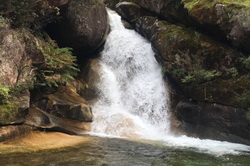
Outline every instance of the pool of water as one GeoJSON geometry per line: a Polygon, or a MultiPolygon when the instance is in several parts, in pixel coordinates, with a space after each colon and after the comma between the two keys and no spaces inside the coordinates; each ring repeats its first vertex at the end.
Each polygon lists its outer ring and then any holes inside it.
{"type": "Polygon", "coordinates": [[[202,153],[192,148],[178,148],[165,146],[160,142],[137,142],[123,139],[113,138],[109,138],[93,137],[91,143],[83,144],[73,147],[54,150],[46,150],[35,152],[31,151],[21,152],[14,152],[0,151],[0,166],[250,166],[250,155],[247,153],[243,153],[236,155],[229,155],[217,156],[210,154],[202,153]]]}

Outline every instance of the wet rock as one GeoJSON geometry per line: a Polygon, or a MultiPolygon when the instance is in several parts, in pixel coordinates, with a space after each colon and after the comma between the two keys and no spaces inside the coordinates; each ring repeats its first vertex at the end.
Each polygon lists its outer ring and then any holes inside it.
{"type": "Polygon", "coordinates": [[[89,130],[90,128],[89,123],[77,121],[59,117],[51,114],[40,109],[36,107],[32,108],[30,108],[29,111],[25,124],[42,129],[48,129],[50,130],[63,132],[71,134],[82,134],[89,130]]]}
{"type": "Polygon", "coordinates": [[[142,16],[145,16],[150,15],[150,14],[143,10],[140,6],[135,3],[131,2],[121,2],[116,5],[116,10],[119,14],[120,16],[121,14],[122,18],[130,23],[133,23],[135,20],[136,19],[142,16]]]}
{"type": "Polygon", "coordinates": [[[183,131],[189,134],[188,135],[197,137],[202,138],[207,138],[225,141],[229,141],[234,142],[246,144],[250,145],[250,125],[249,116],[247,111],[241,109],[215,104],[200,102],[189,101],[181,101],[178,105],[175,114],[177,118],[181,122],[179,128],[183,131]]]}
{"type": "Polygon", "coordinates": [[[37,97],[37,101],[32,104],[43,110],[55,116],[67,119],[75,120],[81,122],[92,122],[93,118],[91,108],[85,99],[81,97],[77,94],[75,89],[71,86],[67,85],[69,86],[61,87],[58,92],[51,94],[41,94],[37,97]]]}
{"type": "Polygon", "coordinates": [[[13,139],[20,136],[25,135],[31,132],[33,129],[32,127],[24,125],[19,125],[21,126],[8,126],[0,127],[0,142],[2,142],[8,140],[13,139]]]}
{"type": "Polygon", "coordinates": [[[249,107],[242,103],[237,99],[241,94],[250,92],[248,78],[246,74],[242,76],[238,75],[241,69],[239,65],[238,61],[243,55],[235,50],[205,35],[184,27],[174,25],[164,21],[160,21],[152,17],[140,17],[136,23],[136,30],[149,40],[150,40],[160,62],[164,68],[165,73],[175,82],[179,85],[186,96],[199,101],[205,101],[214,102],[227,105],[231,105],[237,107],[249,107]],[[229,85],[233,88],[224,88],[224,85],[229,85]],[[238,92],[238,96],[234,94],[238,92]]]}
{"type": "Polygon", "coordinates": [[[80,89],[80,95],[90,102],[92,102],[96,100],[98,96],[98,90],[97,85],[98,87],[98,83],[100,80],[100,74],[99,76],[100,70],[100,63],[98,59],[92,59],[91,61],[90,59],[86,66],[82,69],[81,78],[83,78],[83,82],[85,82],[85,86],[84,87],[80,89]]]}
{"type": "Polygon", "coordinates": [[[93,1],[95,0],[88,1],[76,0],[72,0],[69,4],[67,8],[66,8],[61,11],[63,17],[58,23],[52,24],[47,27],[48,31],[52,38],[56,40],[60,46],[65,47],[73,47],[74,51],[80,58],[85,56],[98,49],[104,42],[109,31],[109,24],[106,10],[104,4],[100,1],[93,1]]]}

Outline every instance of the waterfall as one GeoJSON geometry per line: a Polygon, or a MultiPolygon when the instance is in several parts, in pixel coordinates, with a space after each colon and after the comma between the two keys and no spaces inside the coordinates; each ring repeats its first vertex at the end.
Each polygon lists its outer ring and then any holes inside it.
{"type": "Polygon", "coordinates": [[[125,29],[120,19],[119,15],[111,11],[109,13],[111,25],[111,30],[100,59],[101,71],[100,83],[98,85],[100,93],[100,97],[97,103],[92,106],[94,111],[95,121],[94,120],[92,131],[101,134],[131,137],[136,136],[141,137],[157,136],[157,133],[168,133],[168,119],[167,115],[168,109],[167,105],[168,101],[167,91],[162,76],[161,69],[154,56],[150,43],[134,31],[132,30],[125,29]]]}
{"type": "Polygon", "coordinates": [[[100,135],[121,137],[138,138],[163,141],[166,146],[189,147],[197,148],[202,151],[220,155],[229,153],[236,154],[242,151],[250,151],[250,147],[243,145],[210,140],[202,140],[184,136],[178,137],[172,136],[169,131],[168,112],[168,91],[163,79],[161,68],[155,58],[149,42],[134,31],[125,29],[122,23],[119,15],[112,11],[108,11],[110,19],[111,31],[106,41],[100,60],[100,80],[97,86],[99,93],[99,98],[92,106],[94,117],[91,133],[100,135]]]}

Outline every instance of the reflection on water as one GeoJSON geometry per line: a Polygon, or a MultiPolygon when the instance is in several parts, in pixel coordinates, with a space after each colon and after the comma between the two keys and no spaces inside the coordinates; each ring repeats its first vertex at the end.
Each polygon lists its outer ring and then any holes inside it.
{"type": "Polygon", "coordinates": [[[128,140],[113,138],[107,138],[93,137],[93,141],[89,143],[80,145],[74,147],[63,149],[44,151],[37,152],[13,153],[7,153],[3,154],[0,150],[0,165],[3,166],[248,166],[250,162],[250,157],[248,154],[234,155],[229,155],[218,157],[211,155],[198,152],[192,149],[183,149],[163,146],[162,143],[157,142],[143,143],[133,142],[128,140]]]}

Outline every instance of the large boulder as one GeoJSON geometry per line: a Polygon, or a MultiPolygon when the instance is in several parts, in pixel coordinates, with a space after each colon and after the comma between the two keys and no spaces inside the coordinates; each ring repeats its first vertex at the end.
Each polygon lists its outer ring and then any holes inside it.
{"type": "Polygon", "coordinates": [[[32,85],[32,81],[34,74],[34,66],[44,62],[44,59],[39,49],[37,48],[36,43],[37,39],[26,29],[11,29],[7,21],[0,17],[1,22],[0,29],[0,124],[4,125],[8,124],[21,123],[25,120],[26,110],[30,104],[30,95],[28,90],[32,85]]]}
{"type": "Polygon", "coordinates": [[[248,44],[250,41],[250,6],[249,2],[245,1],[235,0],[237,1],[227,1],[221,0],[211,1],[207,0],[201,1],[195,0],[189,1],[191,0],[183,0],[182,2],[185,8],[188,12],[191,18],[192,18],[200,24],[201,28],[205,29],[211,33],[215,35],[219,35],[220,34],[230,41],[232,45],[247,53],[250,53],[250,48],[248,44]]]}
{"type": "Polygon", "coordinates": [[[248,2],[239,0],[234,1],[216,0],[212,1],[208,0],[199,1],[201,0],[118,0],[111,3],[110,0],[106,0],[107,4],[114,9],[117,10],[117,4],[120,2],[125,2],[127,1],[136,3],[147,11],[149,11],[154,15],[158,15],[158,17],[167,21],[177,24],[184,24],[182,25],[193,27],[203,32],[223,41],[227,40],[235,47],[243,51],[243,52],[250,53],[250,48],[247,43],[249,43],[250,39],[250,30],[249,26],[250,20],[250,5],[248,2]]]}
{"type": "Polygon", "coordinates": [[[33,105],[53,115],[64,118],[78,121],[83,122],[92,122],[93,118],[91,107],[90,107],[85,99],[79,96],[76,92],[75,88],[69,85],[68,85],[64,87],[60,87],[61,89],[55,93],[49,94],[40,94],[38,93],[39,96],[35,97],[37,101],[34,102],[33,105]]]}
{"type": "Polygon", "coordinates": [[[71,0],[67,7],[60,11],[63,17],[59,22],[49,25],[47,29],[50,35],[57,41],[60,46],[67,47],[73,47],[74,51],[80,58],[85,56],[91,53],[99,48],[104,42],[109,31],[109,23],[107,13],[104,4],[99,0],[98,1],[92,0],[88,1],[76,0],[71,0]]]}
{"type": "Polygon", "coordinates": [[[140,17],[136,23],[136,30],[149,40],[150,40],[154,49],[157,53],[160,61],[164,68],[164,72],[178,83],[184,93],[190,98],[200,101],[206,101],[229,105],[236,107],[242,107],[247,108],[250,104],[246,104],[248,100],[247,97],[243,103],[239,98],[242,96],[249,96],[250,86],[249,77],[243,72],[240,74],[242,68],[238,59],[245,58],[242,54],[231,48],[205,35],[184,27],[174,25],[164,21],[160,21],[152,17],[140,17]],[[224,87],[228,84],[227,88],[224,87]]]}
{"type": "Polygon", "coordinates": [[[249,114],[244,110],[226,106],[215,104],[183,100],[177,106],[175,113],[176,117],[180,120],[179,126],[175,126],[182,131],[185,131],[188,135],[196,137],[205,138],[215,139],[224,141],[228,141],[246,144],[250,145],[250,123],[249,114]]]}
{"type": "Polygon", "coordinates": [[[93,120],[93,116],[91,108],[85,99],[84,99],[78,95],[75,88],[70,85],[65,86],[61,86],[55,93],[49,94],[38,92],[35,93],[31,108],[29,108],[29,112],[25,124],[33,126],[38,128],[55,130],[56,131],[60,131],[72,134],[82,134],[88,130],[90,124],[93,120]]]}
{"type": "Polygon", "coordinates": [[[51,114],[36,107],[31,107],[33,108],[29,108],[29,112],[27,116],[27,118],[25,124],[28,125],[32,126],[37,128],[50,130],[64,132],[70,134],[84,134],[85,132],[90,130],[90,124],[85,122],[82,122],[65,118],[59,117],[51,114]]]}

